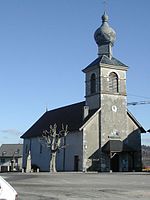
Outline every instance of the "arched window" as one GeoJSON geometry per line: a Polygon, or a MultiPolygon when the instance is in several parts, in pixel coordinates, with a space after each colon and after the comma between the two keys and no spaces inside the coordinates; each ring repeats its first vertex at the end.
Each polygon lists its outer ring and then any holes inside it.
{"type": "Polygon", "coordinates": [[[119,92],[118,87],[118,77],[116,73],[113,72],[109,74],[109,91],[113,93],[118,93],[119,92]]]}
{"type": "Polygon", "coordinates": [[[96,91],[96,75],[93,73],[91,76],[90,82],[91,90],[91,94],[95,93],[96,91]]]}

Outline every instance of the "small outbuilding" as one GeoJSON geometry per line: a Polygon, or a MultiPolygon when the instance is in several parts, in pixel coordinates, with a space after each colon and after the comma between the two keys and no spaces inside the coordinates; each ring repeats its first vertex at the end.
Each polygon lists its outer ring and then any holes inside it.
{"type": "Polygon", "coordinates": [[[17,171],[21,171],[22,169],[22,158],[23,154],[22,152],[23,148],[23,144],[2,144],[0,148],[0,172],[17,171]]]}

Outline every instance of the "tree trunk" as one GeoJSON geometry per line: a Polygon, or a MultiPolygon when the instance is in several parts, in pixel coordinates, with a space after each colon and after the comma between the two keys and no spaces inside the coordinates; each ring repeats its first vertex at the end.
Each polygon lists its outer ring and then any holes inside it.
{"type": "Polygon", "coordinates": [[[50,172],[57,172],[56,169],[56,152],[52,152],[51,154],[50,165],[50,172]]]}

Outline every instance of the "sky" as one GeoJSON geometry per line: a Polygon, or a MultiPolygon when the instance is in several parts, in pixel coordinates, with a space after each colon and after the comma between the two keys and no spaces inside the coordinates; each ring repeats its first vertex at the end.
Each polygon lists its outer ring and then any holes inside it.
{"type": "MultiPolygon", "coordinates": [[[[36,122],[44,113],[47,107],[49,110],[78,102],[83,101],[85,93],[84,76],[82,70],[90,63],[97,58],[97,47],[93,35],[95,31],[101,24],[101,17],[105,9],[109,16],[109,24],[116,32],[116,41],[113,48],[113,56],[125,64],[129,67],[127,74],[127,86],[128,102],[150,101],[150,89],[149,85],[150,75],[150,47],[149,42],[150,25],[149,21],[150,17],[150,0],[108,0],[105,6],[102,0],[0,0],[0,89],[1,93],[0,104],[0,144],[7,143],[22,143],[20,136],[36,122]]],[[[128,108],[146,130],[150,129],[150,104],[131,106],[128,108]]],[[[150,145],[150,134],[142,134],[142,144],[150,145]]]]}

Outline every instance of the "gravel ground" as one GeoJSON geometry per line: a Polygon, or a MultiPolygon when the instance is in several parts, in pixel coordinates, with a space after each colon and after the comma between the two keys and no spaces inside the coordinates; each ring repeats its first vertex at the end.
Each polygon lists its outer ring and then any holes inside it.
{"type": "Polygon", "coordinates": [[[119,200],[150,200],[150,173],[57,173],[53,174],[47,173],[31,173],[27,174],[23,173],[9,173],[7,174],[0,174],[15,188],[19,195],[19,200],[93,200],[97,199],[106,200],[119,200]]]}

